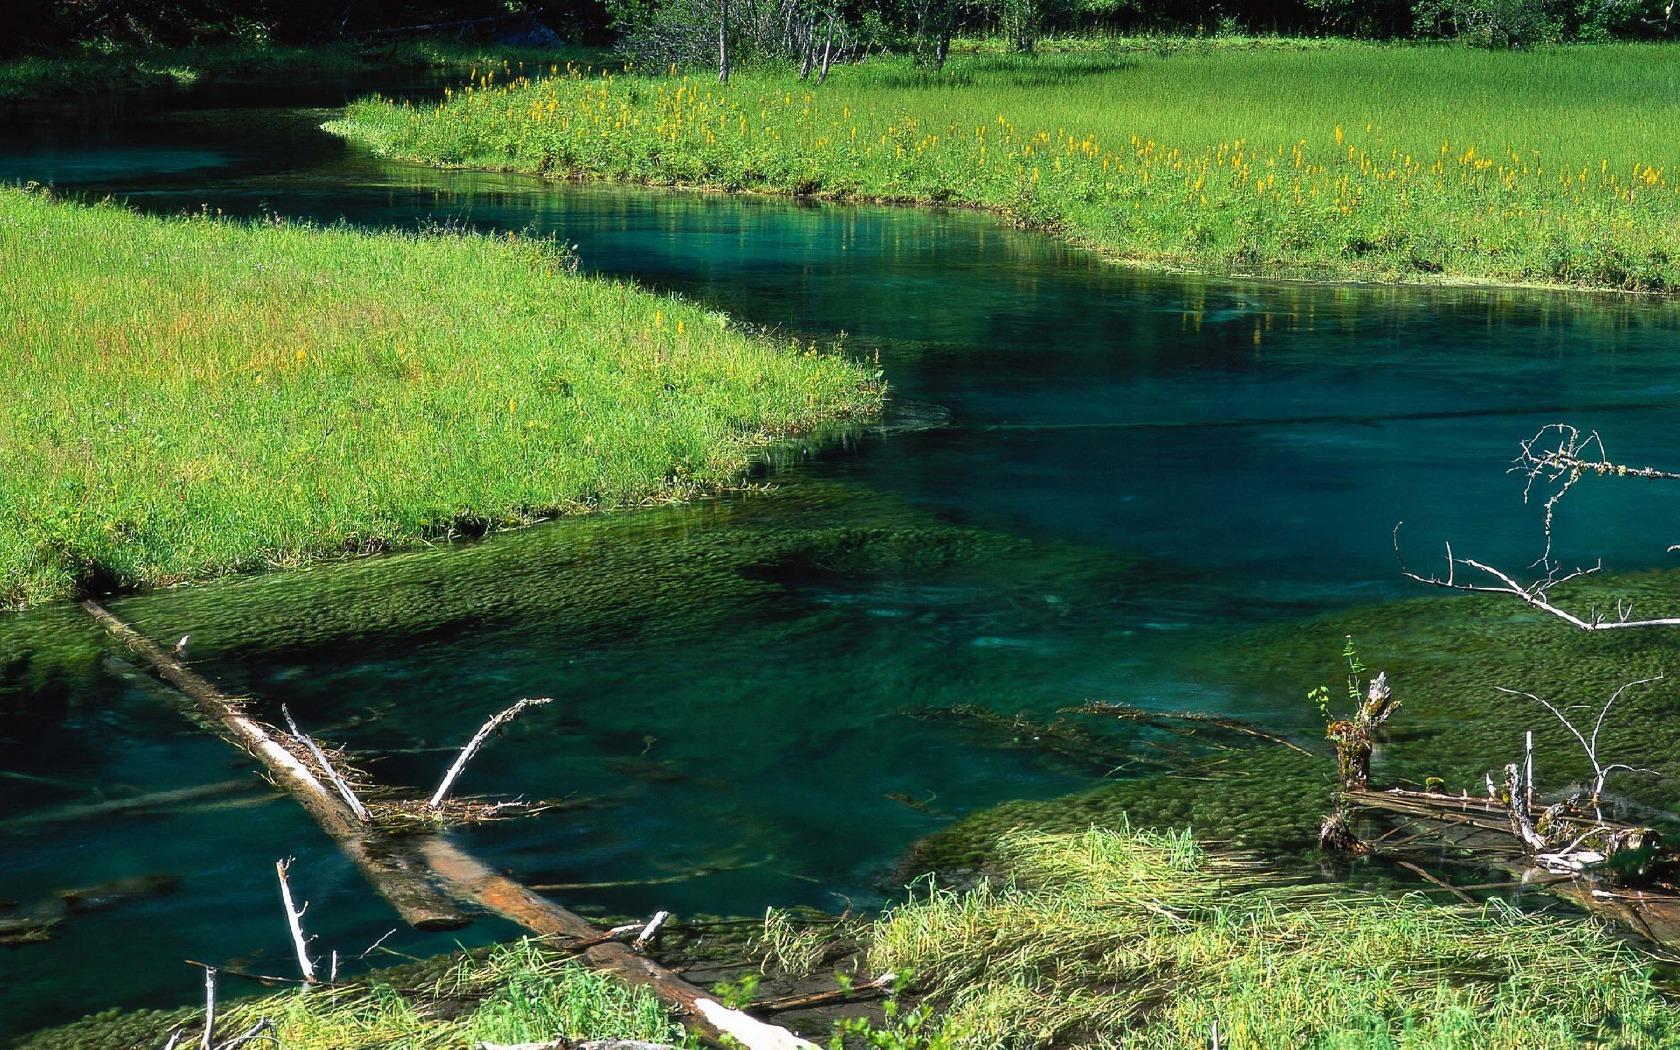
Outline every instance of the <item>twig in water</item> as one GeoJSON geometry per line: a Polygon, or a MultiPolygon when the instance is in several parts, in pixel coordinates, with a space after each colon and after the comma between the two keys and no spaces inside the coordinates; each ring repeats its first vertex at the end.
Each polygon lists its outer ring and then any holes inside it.
{"type": "Polygon", "coordinates": [[[750,1010],[759,1013],[773,1013],[809,1009],[834,1003],[869,999],[889,992],[896,976],[893,972],[887,972],[865,984],[849,988],[838,988],[812,993],[794,994],[751,1004],[750,1010]]]}
{"type": "Polygon", "coordinates": [[[394,928],[388,931],[374,942],[356,958],[360,961],[364,959],[398,931],[394,928]]]}
{"type": "Polygon", "coordinates": [[[486,721],[464,747],[428,802],[428,807],[434,810],[440,807],[450,788],[471,758],[492,734],[511,721],[529,707],[545,705],[552,702],[552,698],[525,698],[486,721]]]}
{"type": "Polygon", "coordinates": [[[281,712],[289,730],[295,739],[305,747],[358,819],[365,824],[369,822],[369,813],[346,779],[334,768],[322,748],[307,734],[302,731],[292,717],[287,706],[282,703],[281,712]]]}
{"type": "Polygon", "coordinates": [[[1474,905],[1476,901],[1470,894],[1438,877],[1416,864],[1405,860],[1396,858],[1394,863],[1412,872],[1435,886],[1452,894],[1463,902],[1474,905]]]}

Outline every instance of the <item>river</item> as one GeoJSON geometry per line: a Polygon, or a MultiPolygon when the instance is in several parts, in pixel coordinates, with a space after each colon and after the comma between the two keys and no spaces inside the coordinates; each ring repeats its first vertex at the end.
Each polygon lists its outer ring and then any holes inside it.
{"type": "MultiPolygon", "coordinates": [[[[546,183],[522,177],[432,170],[373,158],[317,130],[351,85],[325,84],[189,98],[164,110],[62,114],[0,126],[0,179],[39,181],[158,213],[210,210],[404,229],[438,222],[554,234],[577,245],[583,268],[694,298],[742,320],[880,359],[895,400],[886,425],[777,455],[757,478],[775,492],[558,522],[474,545],[124,599],[116,607],[160,639],[192,631],[199,669],[371,755],[382,779],[429,785],[480,719],[524,694],[555,697],[475,764],[467,789],[570,800],[560,811],[466,832],[474,847],[583,911],[756,914],[769,904],[871,908],[889,899],[909,844],[962,814],[1008,799],[1054,798],[1126,772],[1070,768],[924,713],[960,705],[1045,718],[1087,698],[1239,715],[1309,739],[1317,716],[1302,694],[1337,665],[1333,649],[1292,689],[1208,668],[1205,656],[1251,629],[1413,596],[1390,550],[1396,521],[1421,553],[1450,537],[1477,555],[1520,567],[1537,553],[1537,516],[1506,469],[1520,439],[1554,419],[1604,431],[1620,459],[1669,463],[1680,390],[1680,314],[1671,303],[1517,290],[1365,287],[1215,279],[1136,271],[976,213],[806,204],[774,199],[546,183]]],[[[271,871],[288,854],[319,943],[356,955],[396,921],[298,809],[258,792],[242,756],[187,725],[155,689],[108,660],[0,651],[0,897],[31,908],[62,889],[152,873],[180,877],[173,892],[66,917],[54,941],[0,953],[0,1037],[106,1006],[179,1005],[198,994],[188,957],[283,971],[288,947],[271,871]],[[77,819],[74,806],[232,782],[188,804],[77,819]]],[[[1677,500],[1654,489],[1590,486],[1563,510],[1561,557],[1603,557],[1616,570],[1664,565],[1677,500]]],[[[96,633],[67,609],[45,609],[9,636],[74,653],[92,651],[96,633]]],[[[488,919],[457,935],[396,934],[386,945],[413,956],[510,934],[488,919]]]]}

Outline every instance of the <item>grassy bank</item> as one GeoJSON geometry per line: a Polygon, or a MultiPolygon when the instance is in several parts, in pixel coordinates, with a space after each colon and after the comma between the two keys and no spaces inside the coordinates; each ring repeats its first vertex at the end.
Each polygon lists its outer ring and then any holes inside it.
{"type": "Polygon", "coordinates": [[[1127,260],[1223,272],[1378,279],[1467,279],[1647,290],[1680,289],[1680,146],[1662,130],[1680,118],[1680,51],[1661,45],[1620,44],[1497,54],[1443,46],[1384,46],[1342,42],[1313,48],[1212,47],[958,58],[939,76],[891,59],[841,69],[822,87],[782,73],[748,73],[722,88],[708,78],[566,75],[536,80],[490,78],[430,106],[361,101],[333,129],[389,154],[434,163],[574,176],[912,202],[947,202],[991,208],[1018,222],[1050,227],[1127,260]]]}
{"type": "Polygon", "coordinates": [[[0,101],[53,101],[75,96],[151,94],[217,82],[251,81],[284,77],[338,77],[358,74],[442,72],[459,73],[464,77],[485,69],[546,69],[555,64],[594,61],[600,54],[590,49],[521,49],[420,39],[399,41],[381,45],[349,43],[302,46],[224,43],[172,48],[92,47],[59,56],[29,56],[0,60],[0,101]]]}
{"type": "Polygon", "coordinates": [[[1649,959],[1588,922],[1522,916],[1504,907],[1445,906],[1416,895],[1394,898],[1279,885],[1241,860],[1205,853],[1187,836],[1118,829],[1067,835],[1014,835],[1002,851],[1007,884],[961,893],[926,891],[879,922],[871,936],[870,971],[911,972],[917,993],[938,1009],[923,1029],[938,1033],[914,1046],[965,1047],[1110,1046],[1178,1048],[1210,1045],[1217,1020],[1220,1045],[1248,1048],[1342,1047],[1669,1047],[1680,1037],[1680,1007],[1652,983],[1649,959]]]}
{"type": "Polygon", "coordinates": [[[0,605],[16,606],[68,596],[80,588],[154,585],[386,548],[576,509],[690,495],[732,483],[766,440],[877,412],[883,393],[874,372],[846,360],[735,331],[716,313],[617,283],[575,276],[551,244],[471,236],[371,234],[342,229],[145,218],[113,206],[83,207],[0,188],[0,313],[9,393],[0,415],[0,605]]]}
{"type": "MultiPolygon", "coordinates": [[[[232,1038],[266,1020],[269,1035],[256,1041],[295,1050],[371,1050],[376,1047],[409,1050],[450,1050],[489,1043],[512,1045],[555,1040],[616,1039],[692,1045],[652,994],[576,964],[528,939],[489,949],[397,967],[371,981],[334,988],[289,991],[219,1004],[217,1038],[232,1038]]],[[[197,1046],[204,1019],[202,1008],[167,1011],[107,1012],[23,1039],[19,1050],[78,1048],[95,1050],[164,1045],[173,1030],[191,1034],[183,1043],[197,1046]]]]}

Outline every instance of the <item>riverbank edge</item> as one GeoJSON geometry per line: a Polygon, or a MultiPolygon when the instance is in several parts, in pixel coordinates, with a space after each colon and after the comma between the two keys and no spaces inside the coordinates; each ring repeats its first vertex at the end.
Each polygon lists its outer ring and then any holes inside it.
{"type": "MultiPolygon", "coordinates": [[[[1128,253],[1083,236],[1063,224],[1035,222],[1012,213],[1007,207],[955,200],[861,194],[848,191],[801,192],[757,187],[737,188],[713,183],[619,179],[587,172],[554,175],[517,168],[437,163],[413,156],[381,152],[384,158],[445,170],[518,175],[553,184],[602,184],[721,195],[851,205],[974,212],[997,219],[1005,225],[1054,237],[1109,264],[1146,273],[1225,280],[1337,287],[1539,291],[1660,302],[1680,302],[1680,291],[1622,289],[1604,285],[1509,280],[1466,275],[1422,274],[1407,277],[1360,274],[1355,268],[1346,273],[1305,266],[1282,264],[1271,270],[1220,269],[1177,256],[1151,256],[1128,253]]],[[[322,129],[354,143],[358,138],[343,133],[340,120],[321,124],[322,129]]]]}
{"type": "Polygon", "coordinates": [[[963,211],[984,214],[1007,226],[1051,236],[1110,265],[1144,273],[1228,281],[1359,288],[1407,288],[1482,291],[1530,291],[1662,303],[1680,303],[1680,290],[1636,290],[1605,285],[1517,280],[1442,273],[1393,274],[1387,271],[1363,272],[1355,265],[1336,270],[1278,262],[1274,268],[1259,270],[1221,268],[1181,256],[1130,253],[1081,234],[1064,223],[1035,221],[1004,206],[949,198],[882,195],[827,189],[803,192],[792,187],[734,187],[706,181],[632,179],[583,170],[555,174],[510,165],[454,164],[390,149],[383,136],[345,116],[319,125],[322,131],[388,159],[440,170],[516,175],[547,184],[595,184],[841,205],[873,206],[937,211],[963,211]]]}

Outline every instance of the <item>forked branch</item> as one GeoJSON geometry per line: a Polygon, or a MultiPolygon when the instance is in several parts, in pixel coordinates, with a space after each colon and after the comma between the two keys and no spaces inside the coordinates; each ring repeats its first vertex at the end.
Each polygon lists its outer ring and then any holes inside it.
{"type": "Polygon", "coordinates": [[[1410,569],[1400,549],[1398,535],[1403,523],[1396,523],[1393,535],[1394,549],[1402,577],[1428,585],[1465,592],[1506,594],[1515,597],[1534,608],[1560,619],[1583,631],[1672,626],[1680,626],[1680,617],[1633,619],[1633,603],[1618,599],[1613,613],[1589,607],[1584,617],[1553,602],[1549,592],[1555,587],[1598,572],[1602,569],[1602,561],[1590,567],[1563,572],[1555,565],[1547,562],[1547,573],[1525,584],[1504,571],[1477,560],[1455,556],[1450,541],[1446,545],[1444,574],[1421,574],[1410,569]],[[1480,575],[1469,582],[1459,579],[1458,569],[1462,566],[1480,575]],[[1477,578],[1491,582],[1474,582],[1477,578]]]}
{"type": "MultiPolygon", "coordinates": [[[[1548,424],[1520,444],[1520,452],[1510,469],[1525,476],[1524,503],[1535,500],[1537,487],[1544,491],[1542,528],[1543,544],[1541,556],[1532,564],[1544,573],[1526,583],[1484,562],[1455,556],[1450,542],[1446,544],[1445,574],[1411,572],[1399,550],[1399,523],[1394,529],[1394,549],[1403,576],[1417,582],[1460,591],[1508,594],[1581,630],[1680,626],[1680,617],[1634,618],[1632,603],[1618,599],[1613,614],[1592,607],[1583,615],[1557,605],[1549,594],[1554,587],[1600,571],[1603,562],[1566,571],[1552,560],[1554,518],[1558,504],[1585,475],[1642,478],[1656,480],[1680,480],[1680,472],[1651,467],[1632,466],[1611,461],[1597,432],[1585,432],[1565,423],[1548,424]],[[1461,566],[1473,572],[1472,580],[1462,582],[1457,571],[1461,566]]],[[[1668,547],[1669,552],[1680,551],[1680,545],[1668,547]]]]}
{"type": "Polygon", "coordinates": [[[290,858],[275,862],[280,891],[301,975],[305,983],[312,984],[316,982],[315,966],[308,953],[308,941],[302,926],[302,917],[308,906],[307,902],[301,907],[296,905],[288,880],[288,872],[291,862],[290,858]]]}
{"type": "Polygon", "coordinates": [[[1508,695],[1525,697],[1541,705],[1554,715],[1580,744],[1594,771],[1594,778],[1590,800],[1596,816],[1601,820],[1600,802],[1608,775],[1617,771],[1655,773],[1651,770],[1638,768],[1626,763],[1604,763],[1599,756],[1599,736],[1610,711],[1628,689],[1661,681],[1664,677],[1660,674],[1654,677],[1628,682],[1617,688],[1600,708],[1589,734],[1583,733],[1561,708],[1533,693],[1499,687],[1499,691],[1508,695]]]}

